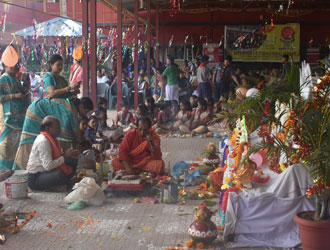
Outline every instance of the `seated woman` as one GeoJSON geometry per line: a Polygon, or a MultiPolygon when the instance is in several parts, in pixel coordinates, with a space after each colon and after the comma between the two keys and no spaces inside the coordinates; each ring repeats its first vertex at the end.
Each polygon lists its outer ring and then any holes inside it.
{"type": "Polygon", "coordinates": [[[208,110],[210,113],[211,114],[213,115],[214,113],[214,98],[210,96],[206,98],[206,99],[208,110]]]}
{"type": "Polygon", "coordinates": [[[37,101],[31,104],[28,108],[23,126],[19,147],[15,158],[14,167],[20,169],[25,169],[32,147],[34,141],[40,132],[40,125],[43,119],[44,118],[49,115],[56,117],[60,121],[61,127],[61,133],[58,139],[61,145],[64,150],[73,146],[81,140],[80,135],[80,117],[86,117],[89,112],[93,109],[93,103],[91,99],[87,97],[80,98],[82,99],[74,98],[65,100],[63,99],[54,99],[50,100],[46,98],[37,101]]]}
{"type": "Polygon", "coordinates": [[[131,112],[129,112],[128,105],[126,102],[122,102],[121,105],[121,111],[118,112],[116,118],[116,125],[117,125],[123,128],[124,132],[128,127],[129,129],[129,125],[133,122],[133,116],[131,112]]]}
{"type": "Polygon", "coordinates": [[[171,119],[174,121],[179,111],[179,105],[177,101],[175,100],[171,100],[171,119]]]}
{"type": "Polygon", "coordinates": [[[133,125],[136,129],[137,126],[136,125],[138,121],[141,117],[148,117],[148,110],[146,106],[144,105],[146,104],[140,103],[137,107],[136,112],[133,117],[133,125]]]}
{"type": "Polygon", "coordinates": [[[180,103],[180,110],[176,117],[176,121],[175,121],[173,126],[173,130],[179,130],[179,127],[189,121],[191,117],[191,109],[190,102],[188,101],[184,101],[180,103]]]}
{"type": "Polygon", "coordinates": [[[171,132],[171,131],[173,127],[173,122],[171,114],[171,101],[166,101],[160,104],[160,111],[158,114],[157,123],[155,127],[155,132],[158,134],[165,134],[171,132]]]}
{"type": "Polygon", "coordinates": [[[62,150],[57,139],[61,132],[61,126],[59,120],[51,116],[46,116],[42,121],[40,127],[40,132],[33,144],[31,153],[28,159],[27,167],[28,175],[28,184],[31,189],[36,190],[46,190],[58,185],[70,185],[70,179],[74,176],[76,164],[72,159],[76,157],[81,153],[78,150],[68,149],[62,155],[62,150]]]}
{"type": "Polygon", "coordinates": [[[82,142],[86,141],[86,132],[88,125],[89,119],[87,117],[83,117],[80,122],[80,126],[79,124],[80,130],[80,141],[82,142]]]}
{"type": "Polygon", "coordinates": [[[145,117],[141,117],[138,121],[137,125],[138,127],[129,131],[125,136],[123,140],[120,145],[119,154],[119,158],[112,161],[113,170],[116,172],[120,170],[124,171],[124,174],[130,175],[133,174],[138,174],[142,172],[149,172],[158,175],[164,174],[164,162],[162,159],[162,155],[160,145],[160,139],[158,135],[151,129],[151,122],[149,118],[145,117]]]}
{"type": "Polygon", "coordinates": [[[204,98],[199,98],[198,100],[198,104],[197,108],[193,110],[191,117],[191,119],[183,125],[179,126],[180,131],[181,131],[185,133],[191,133],[192,135],[206,133],[207,131],[207,123],[210,121],[211,117],[210,113],[207,109],[207,103],[204,98]]]}

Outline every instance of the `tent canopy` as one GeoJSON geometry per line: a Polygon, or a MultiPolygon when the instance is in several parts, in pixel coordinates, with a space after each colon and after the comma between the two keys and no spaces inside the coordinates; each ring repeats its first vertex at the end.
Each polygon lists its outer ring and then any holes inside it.
{"type": "MultiPolygon", "coordinates": [[[[57,36],[66,37],[78,37],[82,36],[82,25],[80,22],[74,21],[70,19],[60,17],[56,17],[56,18],[40,23],[39,22],[36,26],[36,31],[38,36],[43,37],[57,36]]],[[[31,26],[26,28],[19,31],[15,32],[16,35],[21,36],[34,36],[35,34],[34,28],[35,27],[31,26]]]]}

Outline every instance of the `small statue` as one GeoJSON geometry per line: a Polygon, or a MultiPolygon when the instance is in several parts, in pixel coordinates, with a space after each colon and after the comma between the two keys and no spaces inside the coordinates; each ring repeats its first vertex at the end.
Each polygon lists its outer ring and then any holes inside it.
{"type": "Polygon", "coordinates": [[[194,243],[198,244],[199,243],[210,244],[217,237],[218,233],[218,231],[216,225],[210,220],[214,212],[210,211],[206,206],[205,202],[204,204],[201,205],[199,210],[195,213],[195,219],[196,219],[190,226],[188,231],[190,236],[194,243]]]}

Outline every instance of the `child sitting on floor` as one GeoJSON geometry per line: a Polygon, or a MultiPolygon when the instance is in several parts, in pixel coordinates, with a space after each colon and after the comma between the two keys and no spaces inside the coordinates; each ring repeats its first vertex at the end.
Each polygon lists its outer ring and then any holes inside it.
{"type": "Polygon", "coordinates": [[[121,107],[121,111],[118,112],[116,118],[116,125],[118,125],[123,128],[124,132],[127,132],[126,129],[130,127],[128,126],[135,121],[133,121],[133,116],[131,112],[129,112],[128,105],[126,102],[122,102],[121,107]]]}
{"type": "Polygon", "coordinates": [[[148,110],[145,104],[141,103],[137,106],[137,108],[135,114],[133,118],[134,122],[134,126],[135,128],[137,123],[139,119],[140,118],[146,116],[148,116],[148,110]]]}
{"type": "Polygon", "coordinates": [[[79,129],[80,127],[80,134],[81,142],[87,141],[86,140],[86,132],[88,125],[88,124],[89,121],[87,117],[82,117],[81,121],[80,122],[79,129]]]}
{"type": "Polygon", "coordinates": [[[98,118],[96,116],[92,115],[89,119],[88,124],[88,126],[86,130],[86,140],[92,144],[96,142],[97,136],[97,128],[98,118]]]}
{"type": "Polygon", "coordinates": [[[108,108],[108,102],[106,98],[102,97],[99,99],[98,105],[98,109],[102,109],[107,110],[108,108]]]}
{"type": "Polygon", "coordinates": [[[207,123],[210,121],[211,117],[209,112],[207,109],[207,102],[202,98],[198,98],[198,107],[193,110],[191,117],[191,119],[183,125],[179,126],[180,131],[181,131],[185,133],[191,133],[192,135],[206,133],[207,131],[207,123]]]}
{"type": "Polygon", "coordinates": [[[174,121],[176,118],[177,113],[178,115],[179,110],[179,106],[177,101],[176,100],[172,100],[171,103],[171,119],[174,121]]]}
{"type": "Polygon", "coordinates": [[[173,126],[173,122],[171,118],[171,101],[166,101],[160,104],[160,111],[158,114],[157,122],[155,132],[158,134],[164,134],[168,133],[172,130],[173,126]]]}
{"type": "Polygon", "coordinates": [[[152,124],[155,124],[157,122],[158,114],[159,111],[157,105],[156,107],[155,101],[153,97],[147,97],[145,101],[145,105],[147,108],[149,118],[150,116],[151,118],[152,124]]]}
{"type": "Polygon", "coordinates": [[[197,106],[197,99],[198,99],[196,95],[192,95],[190,98],[190,104],[192,109],[196,108],[197,106]]]}
{"type": "Polygon", "coordinates": [[[184,101],[180,103],[180,110],[176,117],[176,120],[173,126],[173,130],[178,130],[180,126],[184,124],[190,120],[191,116],[191,106],[189,101],[184,101]]]}
{"type": "Polygon", "coordinates": [[[206,99],[208,108],[208,111],[211,113],[209,114],[214,114],[214,98],[210,96],[211,97],[207,97],[206,99]]]}

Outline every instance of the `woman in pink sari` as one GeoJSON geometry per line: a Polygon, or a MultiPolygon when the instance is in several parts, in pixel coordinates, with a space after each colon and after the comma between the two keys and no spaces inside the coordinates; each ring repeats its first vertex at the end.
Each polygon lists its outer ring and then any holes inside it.
{"type": "Polygon", "coordinates": [[[81,46],[79,46],[79,47],[75,49],[73,53],[73,57],[74,59],[73,64],[70,69],[69,84],[70,84],[80,83],[80,92],[78,95],[78,97],[82,97],[82,90],[83,92],[81,81],[82,83],[83,71],[81,64],[83,54],[81,46]]]}

